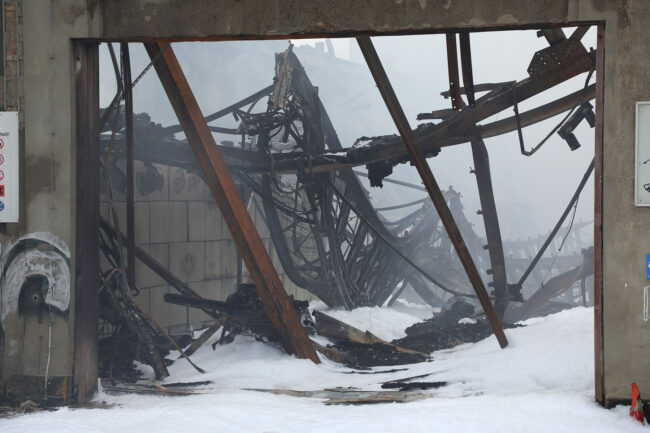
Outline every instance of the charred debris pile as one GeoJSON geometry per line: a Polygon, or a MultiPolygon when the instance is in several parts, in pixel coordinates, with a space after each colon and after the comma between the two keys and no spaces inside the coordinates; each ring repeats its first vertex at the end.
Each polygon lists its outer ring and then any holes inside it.
{"type": "MultiPolygon", "coordinates": [[[[142,316],[141,309],[119,309],[121,317],[110,318],[116,331],[100,340],[100,377],[123,380],[136,380],[139,374],[132,364],[134,360],[151,365],[158,376],[164,377],[165,367],[171,363],[166,357],[172,349],[185,348],[181,352],[189,356],[216,333],[221,333],[212,346],[231,343],[238,335],[252,336],[281,350],[277,333],[268,319],[252,284],[244,284],[224,302],[174,294],[165,294],[165,301],[211,312],[218,316],[213,325],[206,328],[198,339],[193,339],[188,335],[175,336],[172,343],[169,337],[157,333],[157,327],[150,317],[142,316]],[[142,322],[143,328],[136,326],[134,322],[142,322]]],[[[488,323],[470,318],[474,313],[474,306],[460,301],[455,303],[451,308],[406,329],[407,336],[390,342],[380,338],[369,331],[360,330],[317,310],[310,311],[308,301],[293,301],[293,305],[308,333],[316,350],[329,359],[355,369],[363,370],[372,367],[412,364],[431,360],[430,353],[435,350],[452,347],[458,344],[478,341],[490,335],[492,331],[488,323]]],[[[104,319],[108,318],[109,307],[103,303],[104,319]]]]}
{"type": "MultiPolygon", "coordinates": [[[[490,326],[486,321],[474,318],[476,309],[471,304],[460,301],[456,301],[449,309],[445,310],[422,322],[417,323],[405,329],[406,337],[394,340],[393,343],[410,349],[428,353],[438,350],[451,348],[459,344],[477,342],[490,336],[493,332],[490,326]]],[[[503,322],[503,328],[510,328],[517,326],[503,322]]]]}

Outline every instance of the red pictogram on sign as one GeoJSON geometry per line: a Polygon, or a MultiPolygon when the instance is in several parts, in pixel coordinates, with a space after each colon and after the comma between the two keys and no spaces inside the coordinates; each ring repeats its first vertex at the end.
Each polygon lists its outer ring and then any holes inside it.
{"type": "Polygon", "coordinates": [[[4,185],[0,185],[0,197],[4,197],[5,195],[5,187],[4,185]]]}

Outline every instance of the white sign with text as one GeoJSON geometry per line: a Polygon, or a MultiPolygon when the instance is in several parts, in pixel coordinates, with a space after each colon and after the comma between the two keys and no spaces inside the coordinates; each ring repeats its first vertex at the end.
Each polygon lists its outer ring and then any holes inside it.
{"type": "Polygon", "coordinates": [[[19,125],[18,112],[0,112],[0,223],[14,222],[18,222],[19,218],[19,125]]]}

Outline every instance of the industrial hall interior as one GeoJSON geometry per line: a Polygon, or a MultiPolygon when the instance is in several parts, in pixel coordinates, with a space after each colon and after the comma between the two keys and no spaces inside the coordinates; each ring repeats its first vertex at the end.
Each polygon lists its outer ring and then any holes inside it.
{"type": "Polygon", "coordinates": [[[496,431],[647,431],[650,419],[650,3],[646,0],[311,0],[2,0],[0,123],[0,432],[96,432],[189,431],[261,432],[496,431]]]}

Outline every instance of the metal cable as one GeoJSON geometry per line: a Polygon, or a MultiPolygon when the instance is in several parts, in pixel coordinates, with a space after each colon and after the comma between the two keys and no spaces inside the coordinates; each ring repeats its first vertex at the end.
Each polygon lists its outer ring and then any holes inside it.
{"type": "Polygon", "coordinates": [[[559,253],[562,249],[567,238],[571,231],[573,226],[579,200],[579,196],[575,201],[573,208],[573,213],[570,222],[569,226],[563,238],[559,247],[554,256],[540,285],[543,288],[546,281],[559,255],[559,253]]]}

